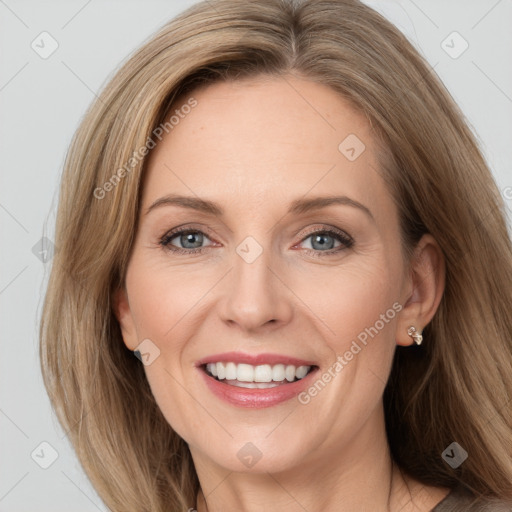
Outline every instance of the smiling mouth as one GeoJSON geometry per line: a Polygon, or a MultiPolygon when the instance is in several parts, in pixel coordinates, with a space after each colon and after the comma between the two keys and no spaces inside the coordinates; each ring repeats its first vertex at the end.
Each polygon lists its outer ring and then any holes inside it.
{"type": "Polygon", "coordinates": [[[237,364],[233,362],[218,362],[201,365],[206,374],[218,381],[232,386],[255,389],[266,389],[280,386],[296,382],[304,378],[312,371],[318,367],[314,366],[299,366],[279,364],[273,365],[265,364],[256,366],[248,364],[237,364]]]}

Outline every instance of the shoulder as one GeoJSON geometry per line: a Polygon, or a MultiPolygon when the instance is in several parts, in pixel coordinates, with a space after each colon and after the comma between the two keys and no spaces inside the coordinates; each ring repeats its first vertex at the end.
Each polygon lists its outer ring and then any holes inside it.
{"type": "Polygon", "coordinates": [[[512,512],[512,501],[507,501],[496,498],[476,496],[463,486],[456,486],[436,507],[432,508],[432,512],[512,512]]]}

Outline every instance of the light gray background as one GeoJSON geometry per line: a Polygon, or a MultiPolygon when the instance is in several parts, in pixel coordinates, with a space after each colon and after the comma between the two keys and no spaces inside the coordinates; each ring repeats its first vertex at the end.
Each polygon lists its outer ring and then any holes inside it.
{"type": "MultiPolygon", "coordinates": [[[[90,485],[52,411],[42,383],[38,358],[38,325],[45,283],[50,263],[42,263],[31,250],[42,237],[45,223],[51,239],[59,182],[65,151],[85,109],[124,59],[166,21],[195,2],[191,0],[168,1],[116,0],[47,1],[0,0],[0,160],[0,222],[2,237],[0,268],[1,357],[0,362],[0,512],[69,511],[77,512],[107,510],[90,485]],[[32,40],[42,46],[39,35],[46,30],[58,43],[58,49],[45,60],[31,48],[32,40]],[[47,470],[39,467],[52,461],[52,449],[41,442],[48,442],[59,455],[47,470]]],[[[382,12],[405,32],[439,74],[462,109],[482,142],[482,148],[512,215],[512,31],[512,0],[376,0],[368,3],[382,12]],[[470,46],[455,60],[441,46],[446,39],[452,53],[462,49],[463,40],[446,37],[456,30],[470,46]]]]}

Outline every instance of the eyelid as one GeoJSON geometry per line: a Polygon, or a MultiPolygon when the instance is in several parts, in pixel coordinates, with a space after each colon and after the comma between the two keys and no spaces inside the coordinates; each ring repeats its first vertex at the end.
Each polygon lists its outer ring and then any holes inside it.
{"type": "Polygon", "coordinates": [[[167,236],[173,236],[177,234],[181,234],[183,232],[190,232],[188,231],[197,232],[195,231],[210,235],[214,232],[208,227],[202,225],[198,225],[194,224],[185,223],[174,227],[170,229],[166,229],[163,234],[158,238],[161,239],[167,236]]]}
{"type": "Polygon", "coordinates": [[[332,226],[324,224],[318,224],[309,228],[301,235],[301,239],[299,243],[303,241],[312,234],[320,232],[327,232],[327,233],[331,232],[341,237],[345,238],[352,243],[354,243],[354,239],[345,231],[339,228],[332,226]]]}

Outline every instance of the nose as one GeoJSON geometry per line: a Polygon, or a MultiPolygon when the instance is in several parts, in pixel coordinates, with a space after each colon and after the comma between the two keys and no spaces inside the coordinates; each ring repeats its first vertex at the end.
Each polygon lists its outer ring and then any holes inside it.
{"type": "Polygon", "coordinates": [[[286,277],[279,272],[279,265],[273,265],[270,250],[265,249],[256,260],[249,263],[235,252],[233,256],[233,265],[225,280],[223,296],[218,306],[221,318],[230,327],[237,326],[241,331],[254,333],[261,330],[279,328],[291,321],[293,313],[293,294],[286,284],[286,277]]]}

